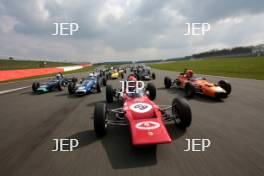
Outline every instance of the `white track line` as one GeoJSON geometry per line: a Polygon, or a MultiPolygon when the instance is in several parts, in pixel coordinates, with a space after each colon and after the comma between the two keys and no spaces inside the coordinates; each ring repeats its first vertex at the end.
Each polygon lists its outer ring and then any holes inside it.
{"type": "Polygon", "coordinates": [[[12,89],[0,91],[0,95],[8,93],[13,92],[24,89],[28,88],[31,86],[27,86],[23,87],[12,89]]]}

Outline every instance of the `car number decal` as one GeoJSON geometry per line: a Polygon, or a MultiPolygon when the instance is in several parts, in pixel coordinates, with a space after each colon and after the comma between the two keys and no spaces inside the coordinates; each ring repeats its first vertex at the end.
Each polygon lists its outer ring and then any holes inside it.
{"type": "Polygon", "coordinates": [[[140,122],[135,125],[137,129],[144,130],[150,130],[155,129],[160,127],[160,124],[156,122],[152,121],[142,121],[144,122],[140,122]]]}
{"type": "Polygon", "coordinates": [[[152,107],[150,104],[142,103],[134,103],[136,104],[132,104],[130,107],[131,110],[138,113],[144,113],[149,111],[153,108],[152,107]]]}

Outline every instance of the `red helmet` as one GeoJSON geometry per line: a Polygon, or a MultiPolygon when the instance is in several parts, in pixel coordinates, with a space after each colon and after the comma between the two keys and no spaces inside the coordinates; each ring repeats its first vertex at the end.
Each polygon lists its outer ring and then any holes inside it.
{"type": "Polygon", "coordinates": [[[135,91],[137,78],[136,77],[135,75],[129,75],[127,79],[127,81],[132,81],[128,83],[128,87],[129,91],[135,91]]]}
{"type": "Polygon", "coordinates": [[[137,81],[137,79],[135,75],[132,74],[128,76],[127,81],[137,81]]]}

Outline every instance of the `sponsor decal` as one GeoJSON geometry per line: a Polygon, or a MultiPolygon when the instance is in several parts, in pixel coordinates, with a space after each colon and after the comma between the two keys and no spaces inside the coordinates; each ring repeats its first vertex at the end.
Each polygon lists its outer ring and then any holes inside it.
{"type": "Polygon", "coordinates": [[[151,130],[156,129],[160,127],[160,124],[156,122],[152,121],[142,121],[144,122],[140,122],[135,125],[136,128],[142,130],[151,130]]]}
{"type": "Polygon", "coordinates": [[[136,103],[131,105],[130,104],[130,109],[135,112],[140,113],[144,113],[149,111],[153,108],[152,107],[150,104],[142,103],[136,103]]]}

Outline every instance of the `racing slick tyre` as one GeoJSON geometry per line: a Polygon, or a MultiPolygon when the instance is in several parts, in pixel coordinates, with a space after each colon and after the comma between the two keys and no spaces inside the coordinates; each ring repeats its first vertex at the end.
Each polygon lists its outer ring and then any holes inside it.
{"type": "Polygon", "coordinates": [[[155,80],[156,78],[156,77],[155,73],[152,73],[152,79],[155,80]]]}
{"type": "Polygon", "coordinates": [[[148,83],[146,89],[149,93],[148,92],[148,97],[152,102],[156,97],[156,88],[154,84],[152,83],[148,83]]]}
{"type": "Polygon", "coordinates": [[[74,83],[78,82],[78,78],[74,77],[72,79],[73,84],[74,83]]]}
{"type": "Polygon", "coordinates": [[[106,99],[108,103],[112,103],[113,101],[113,90],[112,85],[107,85],[106,88],[106,99]]]}
{"type": "Polygon", "coordinates": [[[71,82],[70,82],[68,86],[68,91],[70,95],[74,94],[75,87],[75,83],[71,82]]]}
{"type": "Polygon", "coordinates": [[[57,89],[60,91],[64,90],[63,89],[60,81],[59,83],[58,81],[57,85],[57,89]]]}
{"type": "Polygon", "coordinates": [[[172,114],[173,114],[175,118],[175,122],[177,126],[181,129],[185,129],[191,125],[192,117],[191,109],[186,99],[182,98],[179,98],[177,97],[173,99],[172,106],[172,114]]]}
{"type": "Polygon", "coordinates": [[[106,116],[106,104],[104,103],[98,103],[95,105],[94,116],[94,128],[95,132],[98,137],[102,136],[106,134],[106,122],[105,124],[106,116]]]}
{"type": "Polygon", "coordinates": [[[66,87],[69,81],[66,79],[61,81],[61,85],[64,87],[66,87]]]}
{"type": "Polygon", "coordinates": [[[228,96],[230,94],[232,89],[231,85],[228,81],[222,80],[221,79],[218,83],[219,86],[224,89],[227,93],[228,96]]]}
{"type": "Polygon", "coordinates": [[[195,92],[195,87],[191,84],[190,83],[186,83],[185,87],[184,90],[185,88],[185,93],[186,97],[190,98],[194,97],[196,90],[195,92]]]}
{"type": "Polygon", "coordinates": [[[105,86],[106,86],[107,82],[107,80],[104,76],[102,79],[102,85],[105,86]]]}
{"type": "Polygon", "coordinates": [[[32,87],[33,92],[36,93],[36,92],[40,85],[38,82],[33,82],[32,87]]]}
{"type": "Polygon", "coordinates": [[[106,77],[108,80],[111,79],[111,73],[108,73],[106,76],[106,77]]]}
{"type": "Polygon", "coordinates": [[[97,93],[100,93],[101,91],[101,87],[99,81],[98,83],[97,81],[96,86],[97,93]]]}
{"type": "Polygon", "coordinates": [[[165,77],[164,80],[164,84],[166,89],[169,89],[171,87],[172,83],[171,78],[167,77],[165,77]]]}

